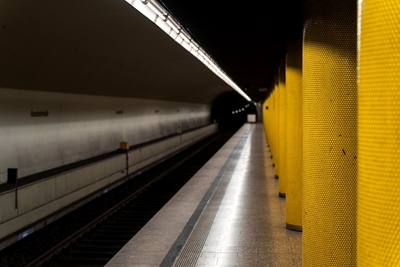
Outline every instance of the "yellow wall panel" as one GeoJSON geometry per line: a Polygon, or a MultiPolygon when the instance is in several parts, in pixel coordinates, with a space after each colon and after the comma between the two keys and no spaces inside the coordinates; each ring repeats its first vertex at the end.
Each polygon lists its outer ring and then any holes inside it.
{"type": "Polygon", "coordinates": [[[396,0],[365,0],[360,3],[359,10],[360,27],[359,72],[359,109],[358,116],[359,120],[358,137],[359,143],[358,152],[359,156],[358,163],[358,267],[369,267],[400,266],[400,126],[400,2],[396,0]]]}

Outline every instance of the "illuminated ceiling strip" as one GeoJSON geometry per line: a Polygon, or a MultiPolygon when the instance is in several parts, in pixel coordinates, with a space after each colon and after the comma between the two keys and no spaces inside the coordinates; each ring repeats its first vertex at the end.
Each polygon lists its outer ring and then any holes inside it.
{"type": "Polygon", "coordinates": [[[179,34],[181,38],[187,42],[187,43],[191,44],[191,42],[189,38],[187,33],[186,33],[181,30],[179,34]]]}
{"type": "Polygon", "coordinates": [[[179,26],[174,24],[171,20],[171,18],[168,18],[167,23],[178,35],[180,31],[180,27],[179,26]]]}
{"type": "Polygon", "coordinates": [[[161,19],[165,21],[166,19],[166,15],[160,12],[162,11],[158,10],[154,5],[151,4],[153,3],[148,2],[147,5],[150,9],[154,11],[161,19]]]}
{"type": "Polygon", "coordinates": [[[125,0],[154,23],[160,27],[161,27],[159,23],[157,23],[157,17],[163,20],[164,28],[165,26],[170,27],[169,33],[166,31],[168,35],[172,38],[187,50],[200,61],[237,92],[248,101],[252,101],[250,97],[247,96],[236,83],[233,82],[231,78],[227,75],[199,45],[193,41],[191,37],[183,28],[172,15],[168,13],[165,9],[154,0],[125,0]]]}

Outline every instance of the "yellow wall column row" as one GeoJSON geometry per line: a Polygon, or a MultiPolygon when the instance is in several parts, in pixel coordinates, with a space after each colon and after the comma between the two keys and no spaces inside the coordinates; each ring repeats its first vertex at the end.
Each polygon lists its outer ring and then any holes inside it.
{"type": "MultiPolygon", "coordinates": [[[[393,0],[368,0],[358,1],[359,25],[359,54],[357,59],[357,1],[347,0],[330,1],[326,0],[310,0],[305,5],[302,74],[299,59],[301,55],[299,43],[291,42],[288,46],[286,74],[286,89],[287,95],[286,110],[281,107],[282,95],[280,84],[276,85],[266,101],[269,108],[264,121],[273,154],[287,153],[274,159],[279,167],[286,165],[286,182],[287,226],[303,227],[303,266],[356,266],[363,267],[400,266],[400,176],[400,140],[400,29],[399,24],[400,2],[393,0]],[[303,166],[303,208],[299,209],[301,190],[299,186],[301,179],[296,179],[295,173],[303,166]],[[286,150],[278,149],[282,144],[280,125],[286,122],[286,150]],[[295,134],[302,131],[303,126],[303,142],[296,141],[299,136],[295,134]],[[303,110],[303,125],[298,115],[298,110],[303,110]],[[303,156],[291,157],[303,149],[303,156]],[[304,215],[302,219],[297,213],[300,209],[304,215]],[[303,87],[297,85],[303,78],[303,87]],[[357,85],[357,61],[359,69],[357,85]],[[286,120],[281,113],[286,111],[286,120]]],[[[282,171],[278,169],[277,174],[282,175],[282,171]]]]}
{"type": "Polygon", "coordinates": [[[301,180],[302,176],[301,169],[302,153],[301,149],[302,144],[301,119],[302,115],[301,108],[301,41],[298,41],[293,48],[293,54],[291,54],[291,69],[288,71],[286,65],[286,60],[281,60],[279,69],[276,76],[276,81],[273,89],[263,105],[264,126],[267,138],[270,144],[271,152],[274,156],[275,169],[276,177],[279,178],[279,188],[278,192],[280,197],[286,197],[288,177],[290,172],[290,202],[287,211],[287,228],[298,231],[301,230],[301,190],[301,180]],[[287,79],[292,79],[291,89],[294,92],[291,104],[288,100],[289,95],[286,87],[287,79]],[[285,77],[288,72],[290,77],[285,77]],[[290,169],[288,166],[295,167],[290,169]]]}

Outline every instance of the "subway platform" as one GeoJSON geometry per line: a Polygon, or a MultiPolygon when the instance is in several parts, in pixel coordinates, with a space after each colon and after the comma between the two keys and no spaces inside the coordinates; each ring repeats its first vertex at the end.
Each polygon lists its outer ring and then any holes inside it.
{"type": "Polygon", "coordinates": [[[166,267],[179,266],[183,267],[196,266],[226,266],[301,267],[301,233],[285,229],[285,200],[278,197],[278,182],[274,177],[272,163],[262,124],[245,124],[153,218],[110,260],[106,267],[166,267]]]}

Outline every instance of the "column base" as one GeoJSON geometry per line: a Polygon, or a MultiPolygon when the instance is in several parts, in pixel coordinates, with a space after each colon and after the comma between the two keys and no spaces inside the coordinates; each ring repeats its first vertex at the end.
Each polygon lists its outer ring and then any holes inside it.
{"type": "Polygon", "coordinates": [[[302,226],[294,225],[286,223],[286,229],[299,232],[302,232],[302,226]]]}

